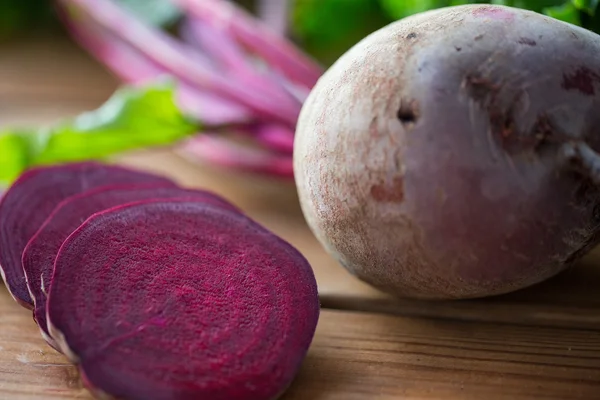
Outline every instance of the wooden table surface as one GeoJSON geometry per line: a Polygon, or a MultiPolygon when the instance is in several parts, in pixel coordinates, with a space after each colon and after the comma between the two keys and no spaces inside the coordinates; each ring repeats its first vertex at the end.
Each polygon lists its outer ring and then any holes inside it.
{"type": "MultiPolygon", "coordinates": [[[[600,251],[590,255],[575,268],[541,285],[509,295],[486,300],[451,302],[423,302],[391,298],[358,281],[347,273],[322,250],[303,221],[293,184],[273,181],[194,164],[169,150],[151,150],[122,155],[118,162],[165,174],[188,186],[209,188],[221,194],[240,207],[252,217],[296,246],[311,261],[318,280],[323,309],[315,338],[303,367],[283,400],[458,399],[494,400],[499,399],[600,399],[600,251]]],[[[113,92],[118,82],[68,40],[36,38],[0,44],[0,127],[33,125],[50,122],[98,106],[113,92]]],[[[2,288],[0,292],[0,399],[90,399],[90,395],[82,388],[76,369],[42,340],[29,312],[19,307],[2,288]]]]}

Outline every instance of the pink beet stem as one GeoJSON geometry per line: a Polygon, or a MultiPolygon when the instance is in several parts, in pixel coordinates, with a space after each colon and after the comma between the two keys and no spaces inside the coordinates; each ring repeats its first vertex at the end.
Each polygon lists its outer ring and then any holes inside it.
{"type": "Polygon", "coordinates": [[[280,124],[271,123],[259,124],[254,129],[254,133],[258,141],[259,141],[265,146],[277,151],[289,154],[293,154],[294,133],[293,129],[280,124]]]}
{"type": "Polygon", "coordinates": [[[262,92],[274,101],[288,101],[292,99],[297,103],[298,113],[302,104],[297,98],[289,94],[285,87],[275,80],[270,78],[265,74],[262,75],[258,72],[254,70],[244,51],[226,31],[218,24],[212,24],[194,18],[190,18],[184,23],[183,30],[188,38],[197,44],[199,48],[225,67],[232,76],[236,76],[242,84],[252,89],[262,92]]]}
{"type": "Polygon", "coordinates": [[[203,124],[215,126],[249,121],[253,119],[251,112],[238,104],[230,103],[216,95],[205,92],[188,85],[181,84],[177,93],[177,98],[180,109],[186,114],[194,117],[200,120],[203,124]]]}
{"type": "Polygon", "coordinates": [[[310,88],[314,85],[322,74],[323,70],[317,63],[301,51],[289,41],[275,32],[243,10],[232,3],[222,0],[172,0],[201,20],[218,22],[242,43],[265,59],[270,65],[277,68],[287,77],[310,88]]]}
{"type": "Polygon", "coordinates": [[[236,42],[219,28],[200,20],[190,17],[183,22],[180,28],[180,33],[186,42],[193,44],[197,48],[209,52],[222,64],[230,70],[245,71],[250,68],[249,62],[247,56],[236,42]],[[210,40],[213,33],[216,37],[210,40]]]}
{"type": "Polygon", "coordinates": [[[138,49],[155,62],[179,77],[199,87],[239,102],[252,109],[258,114],[290,123],[295,123],[299,113],[297,103],[291,98],[289,102],[279,101],[273,101],[262,93],[247,88],[213,70],[210,65],[199,62],[201,58],[196,56],[193,50],[158,30],[151,28],[109,0],[59,0],[68,7],[74,7],[86,13],[102,26],[138,49]]]}
{"type": "MultiPolygon", "coordinates": [[[[78,42],[122,80],[131,84],[145,84],[163,75],[169,75],[168,71],[158,65],[130,46],[91,22],[83,26],[78,21],[66,20],[65,24],[78,42]]],[[[219,125],[246,122],[251,119],[250,111],[237,104],[205,91],[196,88],[184,82],[179,82],[177,94],[179,105],[185,113],[199,119],[202,123],[210,125],[219,125]]]]}
{"type": "Polygon", "coordinates": [[[291,156],[293,153],[294,131],[292,127],[268,121],[262,121],[246,124],[229,125],[214,132],[218,133],[230,131],[235,132],[243,136],[253,138],[262,148],[291,156]]]}
{"type": "Polygon", "coordinates": [[[221,136],[207,134],[196,137],[187,142],[183,148],[184,152],[192,156],[221,166],[262,173],[279,176],[287,178],[293,177],[293,159],[288,155],[280,155],[272,154],[255,149],[245,147],[221,136]]]}
{"type": "Polygon", "coordinates": [[[303,104],[306,100],[311,91],[312,87],[306,87],[296,83],[290,81],[285,77],[281,75],[275,71],[271,71],[270,75],[272,79],[280,83],[280,85],[284,87],[288,93],[289,93],[298,101],[303,104]]]}
{"type": "Polygon", "coordinates": [[[257,13],[260,19],[265,25],[270,27],[272,31],[281,36],[287,36],[288,32],[288,22],[290,7],[292,0],[258,0],[257,5],[258,8],[257,13]]]}

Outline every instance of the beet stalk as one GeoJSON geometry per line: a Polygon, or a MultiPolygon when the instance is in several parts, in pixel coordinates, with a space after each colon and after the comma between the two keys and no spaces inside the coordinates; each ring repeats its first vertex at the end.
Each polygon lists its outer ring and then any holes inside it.
{"type": "Polygon", "coordinates": [[[259,71],[251,62],[249,57],[235,40],[221,25],[209,23],[191,18],[182,27],[182,31],[186,31],[186,37],[195,43],[197,48],[201,50],[217,63],[224,68],[227,74],[238,81],[242,85],[250,90],[255,90],[265,95],[273,102],[288,101],[290,96],[285,89],[278,82],[274,81],[263,71],[259,71]]]}
{"type": "Polygon", "coordinates": [[[204,134],[190,139],[182,147],[182,155],[194,158],[198,157],[215,164],[248,171],[283,177],[293,177],[293,160],[288,154],[275,154],[264,150],[248,147],[217,135],[204,134]]]}
{"type": "MultiPolygon", "coordinates": [[[[162,75],[166,75],[167,71],[154,63],[130,46],[114,37],[100,28],[92,29],[88,23],[84,29],[74,22],[66,21],[79,42],[91,48],[94,55],[105,64],[124,81],[134,84],[144,84],[162,75]]],[[[207,125],[216,126],[231,124],[239,125],[249,123],[253,116],[250,111],[237,104],[226,100],[209,92],[198,89],[191,85],[180,81],[177,92],[179,107],[187,114],[197,118],[207,125]]],[[[265,122],[253,123],[253,128],[245,130],[251,135],[255,137],[259,144],[267,148],[292,154],[293,138],[294,134],[293,129],[283,124],[265,122]]],[[[224,55],[233,66],[235,57],[241,58],[240,54],[235,53],[230,56],[224,55]]]]}
{"type": "Polygon", "coordinates": [[[288,41],[255,18],[230,2],[221,0],[174,0],[174,2],[199,19],[218,23],[231,32],[239,41],[266,60],[270,65],[277,68],[285,76],[293,81],[308,87],[312,87],[322,74],[322,68],[288,41]]]}
{"type": "Polygon", "coordinates": [[[294,124],[298,116],[299,106],[291,96],[272,101],[262,93],[250,89],[245,86],[238,85],[225,77],[205,63],[199,61],[199,57],[194,57],[195,52],[190,49],[182,42],[178,41],[159,30],[151,28],[109,0],[60,0],[74,17],[78,18],[77,13],[83,13],[107,30],[141,51],[154,62],[165,68],[178,77],[191,83],[200,88],[211,91],[228,99],[236,101],[252,109],[258,115],[278,119],[294,124]]]}
{"type": "Polygon", "coordinates": [[[290,11],[290,7],[292,0],[258,0],[257,5],[257,13],[260,19],[265,25],[270,27],[273,32],[281,36],[286,36],[288,32],[288,15],[290,11]]]}
{"type": "MultiPolygon", "coordinates": [[[[268,152],[256,151],[252,157],[267,154],[257,167],[255,161],[249,170],[267,173],[282,170],[278,165],[268,166],[269,162],[286,154],[291,158],[294,130],[301,107],[311,88],[322,73],[322,68],[282,35],[288,12],[288,2],[263,2],[260,10],[265,22],[254,18],[234,4],[226,1],[177,1],[186,14],[179,31],[183,41],[143,22],[111,0],[59,0],[66,25],[72,35],[81,45],[126,83],[143,84],[165,75],[173,76],[178,82],[177,99],[183,112],[198,119],[203,125],[199,132],[223,132],[229,129],[240,129],[234,125],[250,124],[258,128],[246,129],[258,146],[274,153],[272,157],[268,152]]],[[[218,148],[230,149],[224,154],[206,154],[216,148],[210,139],[197,141],[192,147],[184,144],[186,155],[230,167],[246,170],[247,161],[231,162],[231,154],[239,153],[238,144],[222,139],[218,148]]],[[[276,175],[291,177],[289,173],[276,175]]]]}
{"type": "MultiPolygon", "coordinates": [[[[149,83],[161,76],[170,75],[169,71],[151,60],[138,50],[101,27],[94,25],[93,21],[88,21],[83,25],[81,21],[65,18],[64,22],[77,42],[84,47],[98,60],[110,69],[118,78],[127,83],[141,85],[149,83]]],[[[187,114],[209,125],[221,125],[234,123],[249,122],[253,117],[251,111],[238,103],[228,100],[209,91],[201,89],[185,81],[178,81],[177,99],[179,107],[187,114]]]]}

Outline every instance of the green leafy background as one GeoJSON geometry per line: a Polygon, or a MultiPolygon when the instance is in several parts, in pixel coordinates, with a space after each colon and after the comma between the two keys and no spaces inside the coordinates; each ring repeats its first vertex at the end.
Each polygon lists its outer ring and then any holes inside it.
{"type": "Polygon", "coordinates": [[[334,61],[359,39],[379,28],[394,21],[416,13],[443,7],[476,3],[504,5],[526,9],[542,13],[567,22],[582,26],[600,34],[600,23],[597,14],[599,0],[502,0],[480,1],[450,0],[296,0],[292,17],[292,32],[294,36],[305,49],[327,65],[334,61]]]}

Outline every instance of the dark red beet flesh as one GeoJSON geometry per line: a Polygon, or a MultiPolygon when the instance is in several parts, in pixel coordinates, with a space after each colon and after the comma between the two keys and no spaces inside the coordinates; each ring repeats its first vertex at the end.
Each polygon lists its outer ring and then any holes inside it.
{"type": "Polygon", "coordinates": [[[27,243],[58,204],[67,197],[104,185],[153,183],[176,186],[173,182],[163,177],[139,171],[93,162],[84,162],[32,169],[22,175],[9,189],[0,201],[0,266],[3,278],[10,293],[17,302],[25,307],[32,309],[33,303],[27,287],[21,261],[22,253],[27,243]]]}
{"type": "Polygon", "coordinates": [[[314,274],[305,258],[291,246],[254,222],[239,214],[201,202],[171,201],[164,202],[149,201],[118,207],[93,215],[64,242],[57,257],[47,307],[50,331],[63,350],[79,367],[92,389],[116,398],[147,400],[270,400],[281,394],[293,380],[312,340],[319,315],[319,305],[314,274]]]}
{"type": "Polygon", "coordinates": [[[59,204],[26,246],[23,252],[22,263],[31,297],[34,303],[34,317],[47,341],[56,348],[55,344],[49,336],[46,320],[46,293],[50,284],[56,256],[64,240],[88,218],[93,214],[120,205],[141,200],[156,199],[187,198],[202,201],[237,212],[237,208],[225,200],[212,193],[205,191],[166,186],[161,187],[137,185],[133,186],[120,186],[102,187],[69,197],[59,204]]]}

